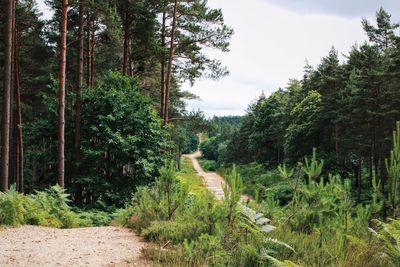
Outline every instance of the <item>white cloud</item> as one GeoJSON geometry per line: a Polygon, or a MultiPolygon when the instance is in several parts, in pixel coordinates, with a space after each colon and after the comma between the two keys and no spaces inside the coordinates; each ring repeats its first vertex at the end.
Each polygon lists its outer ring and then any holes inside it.
{"type": "Polygon", "coordinates": [[[235,34],[231,43],[231,50],[229,54],[220,55],[224,64],[230,69],[231,75],[218,82],[206,81],[200,81],[192,88],[185,84],[184,88],[199,95],[204,102],[189,101],[189,109],[198,108],[206,110],[208,115],[221,114],[223,109],[228,114],[233,110],[237,113],[243,114],[251,100],[257,98],[263,90],[267,95],[280,87],[284,87],[290,78],[301,78],[306,58],[311,65],[317,65],[322,57],[326,56],[333,45],[341,53],[347,53],[354,43],[362,43],[366,38],[361,27],[360,18],[355,19],[323,14],[312,14],[302,15],[272,4],[264,0],[210,0],[209,5],[214,8],[222,8],[225,17],[226,23],[234,28],[235,34]],[[218,105],[222,109],[215,109],[218,105]],[[227,105],[231,109],[224,109],[227,105]]]}

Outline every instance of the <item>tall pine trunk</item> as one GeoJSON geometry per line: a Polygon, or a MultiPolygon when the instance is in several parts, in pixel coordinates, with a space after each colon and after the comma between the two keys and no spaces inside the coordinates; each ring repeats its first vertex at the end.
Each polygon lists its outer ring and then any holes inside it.
{"type": "Polygon", "coordinates": [[[14,14],[12,24],[12,31],[13,35],[12,40],[13,45],[12,49],[13,51],[11,67],[11,80],[10,103],[10,134],[9,147],[10,145],[9,156],[9,185],[17,183],[16,178],[16,163],[17,159],[16,150],[17,150],[15,136],[16,138],[16,131],[15,122],[16,112],[14,103],[15,99],[15,70],[15,52],[16,30],[15,32],[16,26],[15,15],[16,5],[14,0],[13,5],[14,14]]]}
{"type": "MultiPolygon", "coordinates": [[[[24,164],[23,141],[22,114],[21,99],[20,76],[19,50],[19,32],[17,27],[15,25],[14,36],[14,84],[15,114],[15,119],[14,117],[15,125],[15,141],[16,145],[15,176],[17,190],[20,192],[23,192],[24,182],[24,164]]],[[[16,5],[18,2],[16,0],[16,5]]]]}
{"type": "Polygon", "coordinates": [[[7,0],[7,17],[6,22],[5,43],[4,60],[3,97],[2,127],[1,140],[2,144],[1,153],[2,158],[1,159],[1,191],[8,191],[9,167],[9,152],[10,148],[9,144],[10,136],[10,117],[11,109],[10,111],[11,102],[10,104],[11,96],[12,61],[13,31],[13,18],[15,14],[14,4],[14,0],[7,0]]]}
{"type": "Polygon", "coordinates": [[[92,23],[89,11],[87,11],[87,86],[90,87],[91,87],[92,82],[91,79],[92,69],[91,71],[92,65],[91,58],[92,60],[91,51],[92,47],[91,40],[91,33],[92,23]]]}
{"type": "Polygon", "coordinates": [[[124,24],[124,41],[123,60],[123,75],[128,75],[129,61],[129,22],[128,5],[128,1],[126,1],[125,11],[124,24]]]}
{"type": "Polygon", "coordinates": [[[93,20],[92,24],[91,35],[91,39],[90,43],[91,47],[90,52],[91,50],[91,55],[90,53],[91,58],[90,60],[91,66],[90,71],[91,69],[90,75],[90,79],[91,83],[90,83],[89,87],[93,87],[94,85],[94,76],[95,58],[95,30],[94,23],[95,23],[93,20]]]}
{"type": "Polygon", "coordinates": [[[176,28],[177,12],[178,0],[175,0],[174,2],[173,17],[171,33],[170,47],[169,54],[169,59],[167,73],[165,88],[165,94],[164,115],[164,126],[168,125],[169,119],[169,109],[171,85],[172,75],[172,69],[174,54],[174,48],[175,34],[176,28]]]}
{"type": "Polygon", "coordinates": [[[340,150],[339,141],[339,127],[337,123],[335,125],[335,148],[336,158],[337,164],[339,164],[340,154],[339,148],[340,150]]]}
{"type": "MultiPolygon", "coordinates": [[[[75,153],[75,177],[79,177],[80,173],[81,149],[81,142],[82,106],[83,82],[84,56],[84,14],[84,0],[79,0],[79,20],[78,43],[78,70],[77,68],[78,75],[76,91],[75,120],[75,141],[74,145],[75,153]]],[[[78,204],[82,204],[82,184],[78,182],[77,187],[76,197],[75,198],[78,204]]]]}
{"type": "Polygon", "coordinates": [[[161,99],[160,100],[160,115],[162,119],[164,116],[165,94],[165,65],[166,61],[164,55],[164,49],[166,46],[166,5],[164,0],[164,7],[162,19],[161,40],[162,51],[161,62],[161,68],[160,95],[161,99]]]}
{"type": "Polygon", "coordinates": [[[65,93],[66,71],[66,51],[67,29],[67,18],[68,0],[63,0],[62,5],[61,31],[60,50],[60,55],[59,78],[59,118],[58,141],[58,184],[64,189],[65,173],[65,93]]]}

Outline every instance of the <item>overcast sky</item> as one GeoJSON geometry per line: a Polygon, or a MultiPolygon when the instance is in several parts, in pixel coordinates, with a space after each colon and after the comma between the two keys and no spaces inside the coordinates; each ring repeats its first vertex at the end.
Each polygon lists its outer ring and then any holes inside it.
{"type": "Polygon", "coordinates": [[[226,23],[234,28],[235,32],[231,45],[231,53],[220,56],[232,75],[217,82],[208,80],[198,81],[192,89],[188,84],[183,87],[201,97],[201,101],[188,101],[189,109],[201,109],[209,116],[215,115],[244,114],[249,103],[260,95],[263,91],[267,95],[281,87],[285,87],[290,78],[301,78],[306,59],[314,66],[318,64],[321,58],[327,55],[333,45],[342,54],[346,54],[355,43],[361,43],[365,41],[366,37],[362,30],[361,21],[363,17],[373,20],[377,10],[382,6],[396,17],[394,12],[400,12],[400,1],[396,0],[384,1],[364,0],[222,0],[209,0],[210,7],[222,9],[225,17],[226,23]]]}
{"type": "MultiPolygon", "coordinates": [[[[395,22],[400,17],[400,0],[250,0],[209,0],[210,7],[222,9],[227,24],[233,27],[235,31],[231,44],[231,52],[227,54],[210,53],[214,56],[220,58],[230,71],[231,75],[218,81],[206,80],[197,81],[193,87],[185,84],[183,88],[198,95],[202,101],[188,101],[188,109],[202,109],[207,116],[220,115],[243,115],[250,102],[258,97],[263,91],[267,95],[281,87],[285,87],[290,78],[301,79],[306,60],[313,66],[317,65],[322,57],[326,56],[333,45],[342,54],[346,54],[355,43],[361,43],[365,41],[366,37],[362,30],[361,21],[363,17],[373,20],[376,11],[382,6],[393,15],[395,22]]],[[[42,0],[38,0],[42,10],[46,10],[42,0]]]]}

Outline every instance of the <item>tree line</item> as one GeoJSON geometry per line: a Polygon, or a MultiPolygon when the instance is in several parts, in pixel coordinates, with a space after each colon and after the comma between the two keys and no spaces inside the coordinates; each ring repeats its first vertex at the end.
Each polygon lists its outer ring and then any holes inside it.
{"type": "Polygon", "coordinates": [[[376,13],[376,24],[364,19],[361,24],[370,41],[352,47],[351,51],[345,56],[345,60],[341,62],[337,51],[333,48],[315,68],[306,64],[303,78],[299,80],[290,80],[286,88],[280,89],[267,97],[263,95],[249,106],[247,113],[242,119],[241,125],[232,130],[225,128],[217,133],[210,133],[211,139],[207,142],[214,142],[213,150],[205,145],[205,152],[212,155],[212,159],[219,160],[220,164],[227,163],[247,164],[253,162],[258,162],[269,168],[274,168],[283,163],[294,165],[312,153],[312,149],[316,148],[320,158],[324,158],[326,169],[330,171],[336,171],[352,179],[358,200],[363,200],[363,189],[371,189],[374,175],[381,178],[382,192],[386,192],[388,176],[384,158],[389,158],[392,145],[392,133],[400,116],[400,92],[399,88],[400,48],[399,24],[391,22],[391,16],[383,8],[376,13]]]}
{"type": "MultiPolygon", "coordinates": [[[[30,190],[54,183],[57,175],[59,185],[71,187],[77,194],[77,199],[82,198],[82,184],[88,185],[87,167],[96,169],[100,176],[111,178],[111,167],[118,156],[118,152],[111,156],[110,148],[97,157],[108,160],[108,167],[101,170],[93,165],[85,165],[93,152],[88,144],[98,145],[103,136],[98,136],[94,128],[101,128],[97,120],[115,114],[114,122],[107,121],[113,132],[104,143],[109,145],[112,138],[116,138],[123,122],[117,119],[132,119],[125,124],[134,128],[144,125],[142,130],[131,129],[123,136],[130,145],[128,152],[135,145],[139,151],[142,146],[128,139],[137,134],[137,139],[146,139],[142,134],[146,127],[153,127],[157,133],[151,136],[165,135],[162,142],[151,151],[165,150],[165,155],[176,149],[172,128],[179,127],[179,123],[174,123],[174,119],[186,116],[184,99],[197,97],[179,88],[183,81],[194,83],[198,77],[219,78],[229,73],[219,60],[208,57],[204,52],[205,48],[217,49],[225,52],[229,51],[229,40],[234,31],[225,24],[221,10],[209,8],[207,0],[119,1],[64,0],[60,1],[47,0],[46,4],[54,14],[51,19],[44,21],[35,0],[2,0],[1,4],[7,8],[0,11],[0,28],[6,29],[0,33],[0,62],[3,111],[1,117],[2,125],[1,190],[6,191],[14,182],[19,191],[30,190]],[[143,97],[136,95],[136,107],[129,107],[128,100],[135,104],[133,97],[139,92],[143,97]],[[113,86],[125,94],[126,99],[117,92],[113,92],[113,86]],[[160,118],[163,129],[153,125],[160,118]],[[108,101],[105,96],[120,102],[114,104],[108,101]],[[118,110],[117,104],[125,105],[126,110],[118,110]],[[148,110],[148,106],[158,111],[158,115],[148,110]],[[87,129],[93,116],[91,128],[87,129]],[[144,111],[138,110],[141,104],[144,111]],[[123,76],[132,78],[128,81],[123,76]],[[98,95],[91,90],[98,90],[98,95]],[[105,81],[112,83],[106,86],[105,81]]],[[[127,176],[138,168],[129,163],[122,163],[116,175],[127,176]]],[[[143,164],[150,170],[156,169],[151,160],[143,164]]],[[[142,160],[138,154],[136,161],[142,160]]],[[[147,159],[157,157],[148,155],[147,159]]]]}

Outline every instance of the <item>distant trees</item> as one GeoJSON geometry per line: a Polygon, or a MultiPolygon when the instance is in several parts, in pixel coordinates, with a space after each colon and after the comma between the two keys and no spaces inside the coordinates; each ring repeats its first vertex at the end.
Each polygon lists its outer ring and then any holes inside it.
{"type": "MultiPolygon", "coordinates": [[[[273,168],[284,162],[292,164],[302,160],[316,148],[320,157],[326,159],[326,170],[338,170],[352,179],[358,201],[362,201],[372,188],[374,177],[380,178],[380,190],[385,198],[396,185],[392,183],[393,176],[385,166],[385,158],[390,158],[391,138],[396,122],[400,120],[400,75],[400,37],[397,32],[399,24],[391,22],[391,16],[381,8],[376,14],[376,26],[365,19],[361,22],[370,41],[359,45],[354,45],[342,64],[339,60],[338,53],[333,47],[328,55],[322,59],[319,65],[314,68],[306,65],[303,80],[291,80],[286,88],[278,90],[268,97],[262,96],[249,106],[247,114],[243,118],[241,126],[223,141],[227,142],[224,163],[248,163],[257,162],[269,167],[273,168]]],[[[213,147],[218,147],[220,143],[214,137],[204,145],[204,150],[213,141],[213,147]]],[[[217,153],[204,153],[212,159],[219,159],[218,151],[212,151],[217,153]]],[[[383,213],[387,212],[384,205],[383,213]]]]}

